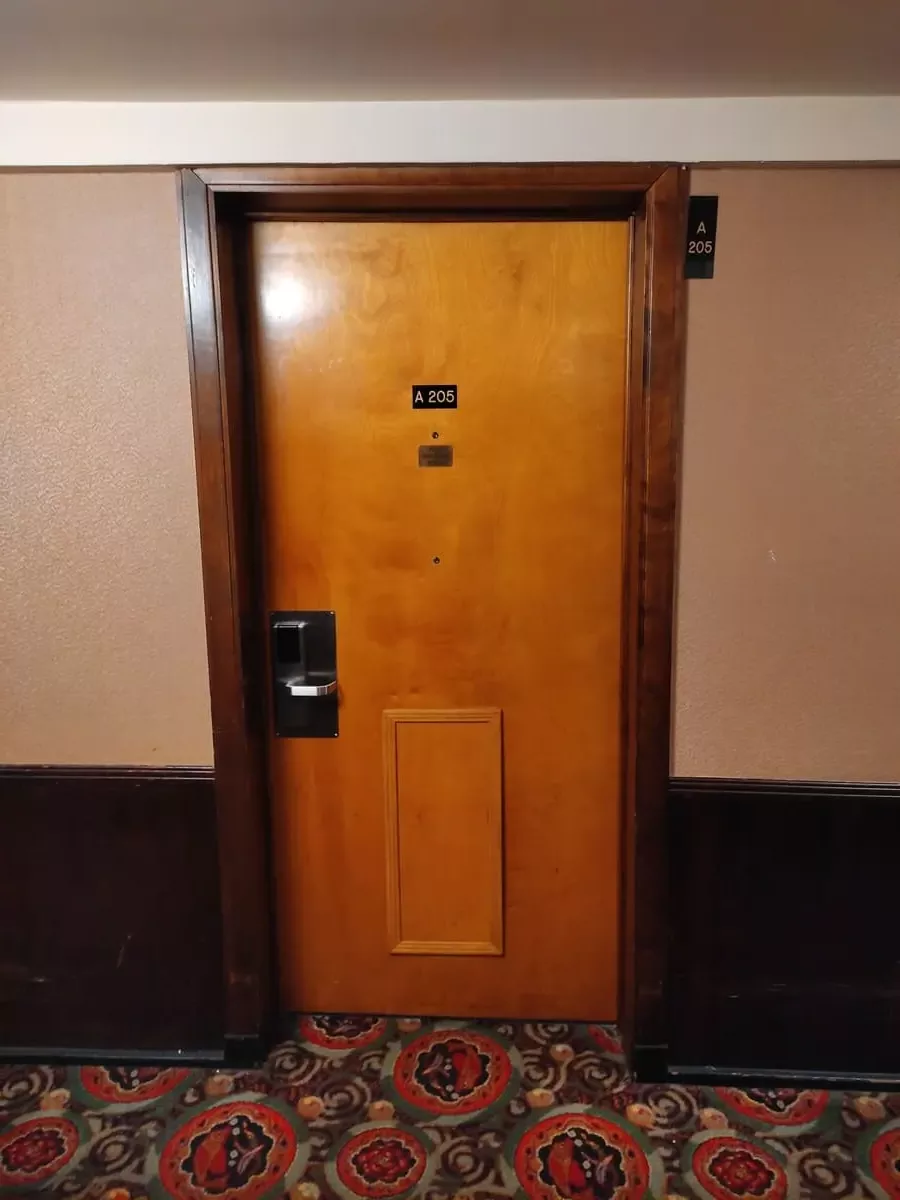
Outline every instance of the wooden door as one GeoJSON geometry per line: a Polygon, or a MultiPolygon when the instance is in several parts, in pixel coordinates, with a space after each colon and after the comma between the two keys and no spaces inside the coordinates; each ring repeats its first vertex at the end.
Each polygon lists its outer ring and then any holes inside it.
{"type": "Polygon", "coordinates": [[[340,734],[336,739],[271,739],[273,830],[282,1004],[297,1010],[609,1019],[616,1017],[620,873],[620,779],[623,516],[629,226],[616,221],[312,221],[257,222],[251,226],[252,299],[266,610],[327,609],[336,611],[340,734]],[[455,384],[458,409],[414,409],[413,387],[455,384]],[[423,466],[435,447],[452,448],[452,466],[423,466]]]}

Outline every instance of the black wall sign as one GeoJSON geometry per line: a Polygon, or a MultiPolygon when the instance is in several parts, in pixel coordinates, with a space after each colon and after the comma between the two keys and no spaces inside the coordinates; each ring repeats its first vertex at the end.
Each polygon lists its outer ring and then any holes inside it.
{"type": "Polygon", "coordinates": [[[685,277],[689,279],[713,279],[716,237],[718,196],[691,196],[689,204],[688,227],[685,266],[685,277]]]}
{"type": "Polygon", "coordinates": [[[419,384],[412,386],[412,408],[417,409],[438,409],[457,408],[457,384],[419,384]]]}

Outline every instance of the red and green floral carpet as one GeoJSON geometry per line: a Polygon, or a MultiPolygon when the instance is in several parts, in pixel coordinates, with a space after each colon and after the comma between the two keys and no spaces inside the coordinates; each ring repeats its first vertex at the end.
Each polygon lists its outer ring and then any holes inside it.
{"type": "Polygon", "coordinates": [[[174,1196],[194,1200],[225,1196],[236,1200],[344,1198],[464,1197],[468,1200],[638,1200],[642,1197],[698,1197],[702,1200],[786,1200],[796,1197],[900,1198],[900,1095],[638,1085],[629,1080],[614,1033],[606,1026],[309,1017],[300,1019],[291,1039],[279,1044],[262,1070],[226,1072],[146,1067],[0,1067],[0,1195],[123,1200],[174,1196]]]}

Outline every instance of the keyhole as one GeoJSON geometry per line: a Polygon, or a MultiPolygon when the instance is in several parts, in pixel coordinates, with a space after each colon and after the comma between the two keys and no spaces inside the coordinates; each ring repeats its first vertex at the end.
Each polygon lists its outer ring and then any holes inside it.
{"type": "Polygon", "coordinates": [[[434,565],[439,565],[441,561],[441,560],[439,556],[435,556],[432,561],[434,565]]]}
{"type": "Polygon", "coordinates": [[[433,439],[439,439],[440,435],[441,434],[437,431],[433,431],[431,435],[433,439]]]}

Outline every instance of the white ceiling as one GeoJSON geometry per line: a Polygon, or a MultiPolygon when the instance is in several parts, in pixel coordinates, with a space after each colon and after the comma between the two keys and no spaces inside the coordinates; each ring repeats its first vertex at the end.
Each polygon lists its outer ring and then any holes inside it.
{"type": "Polygon", "coordinates": [[[813,95],[900,95],[900,0],[0,0],[0,99],[145,100],[332,100],[813,95]]]}

